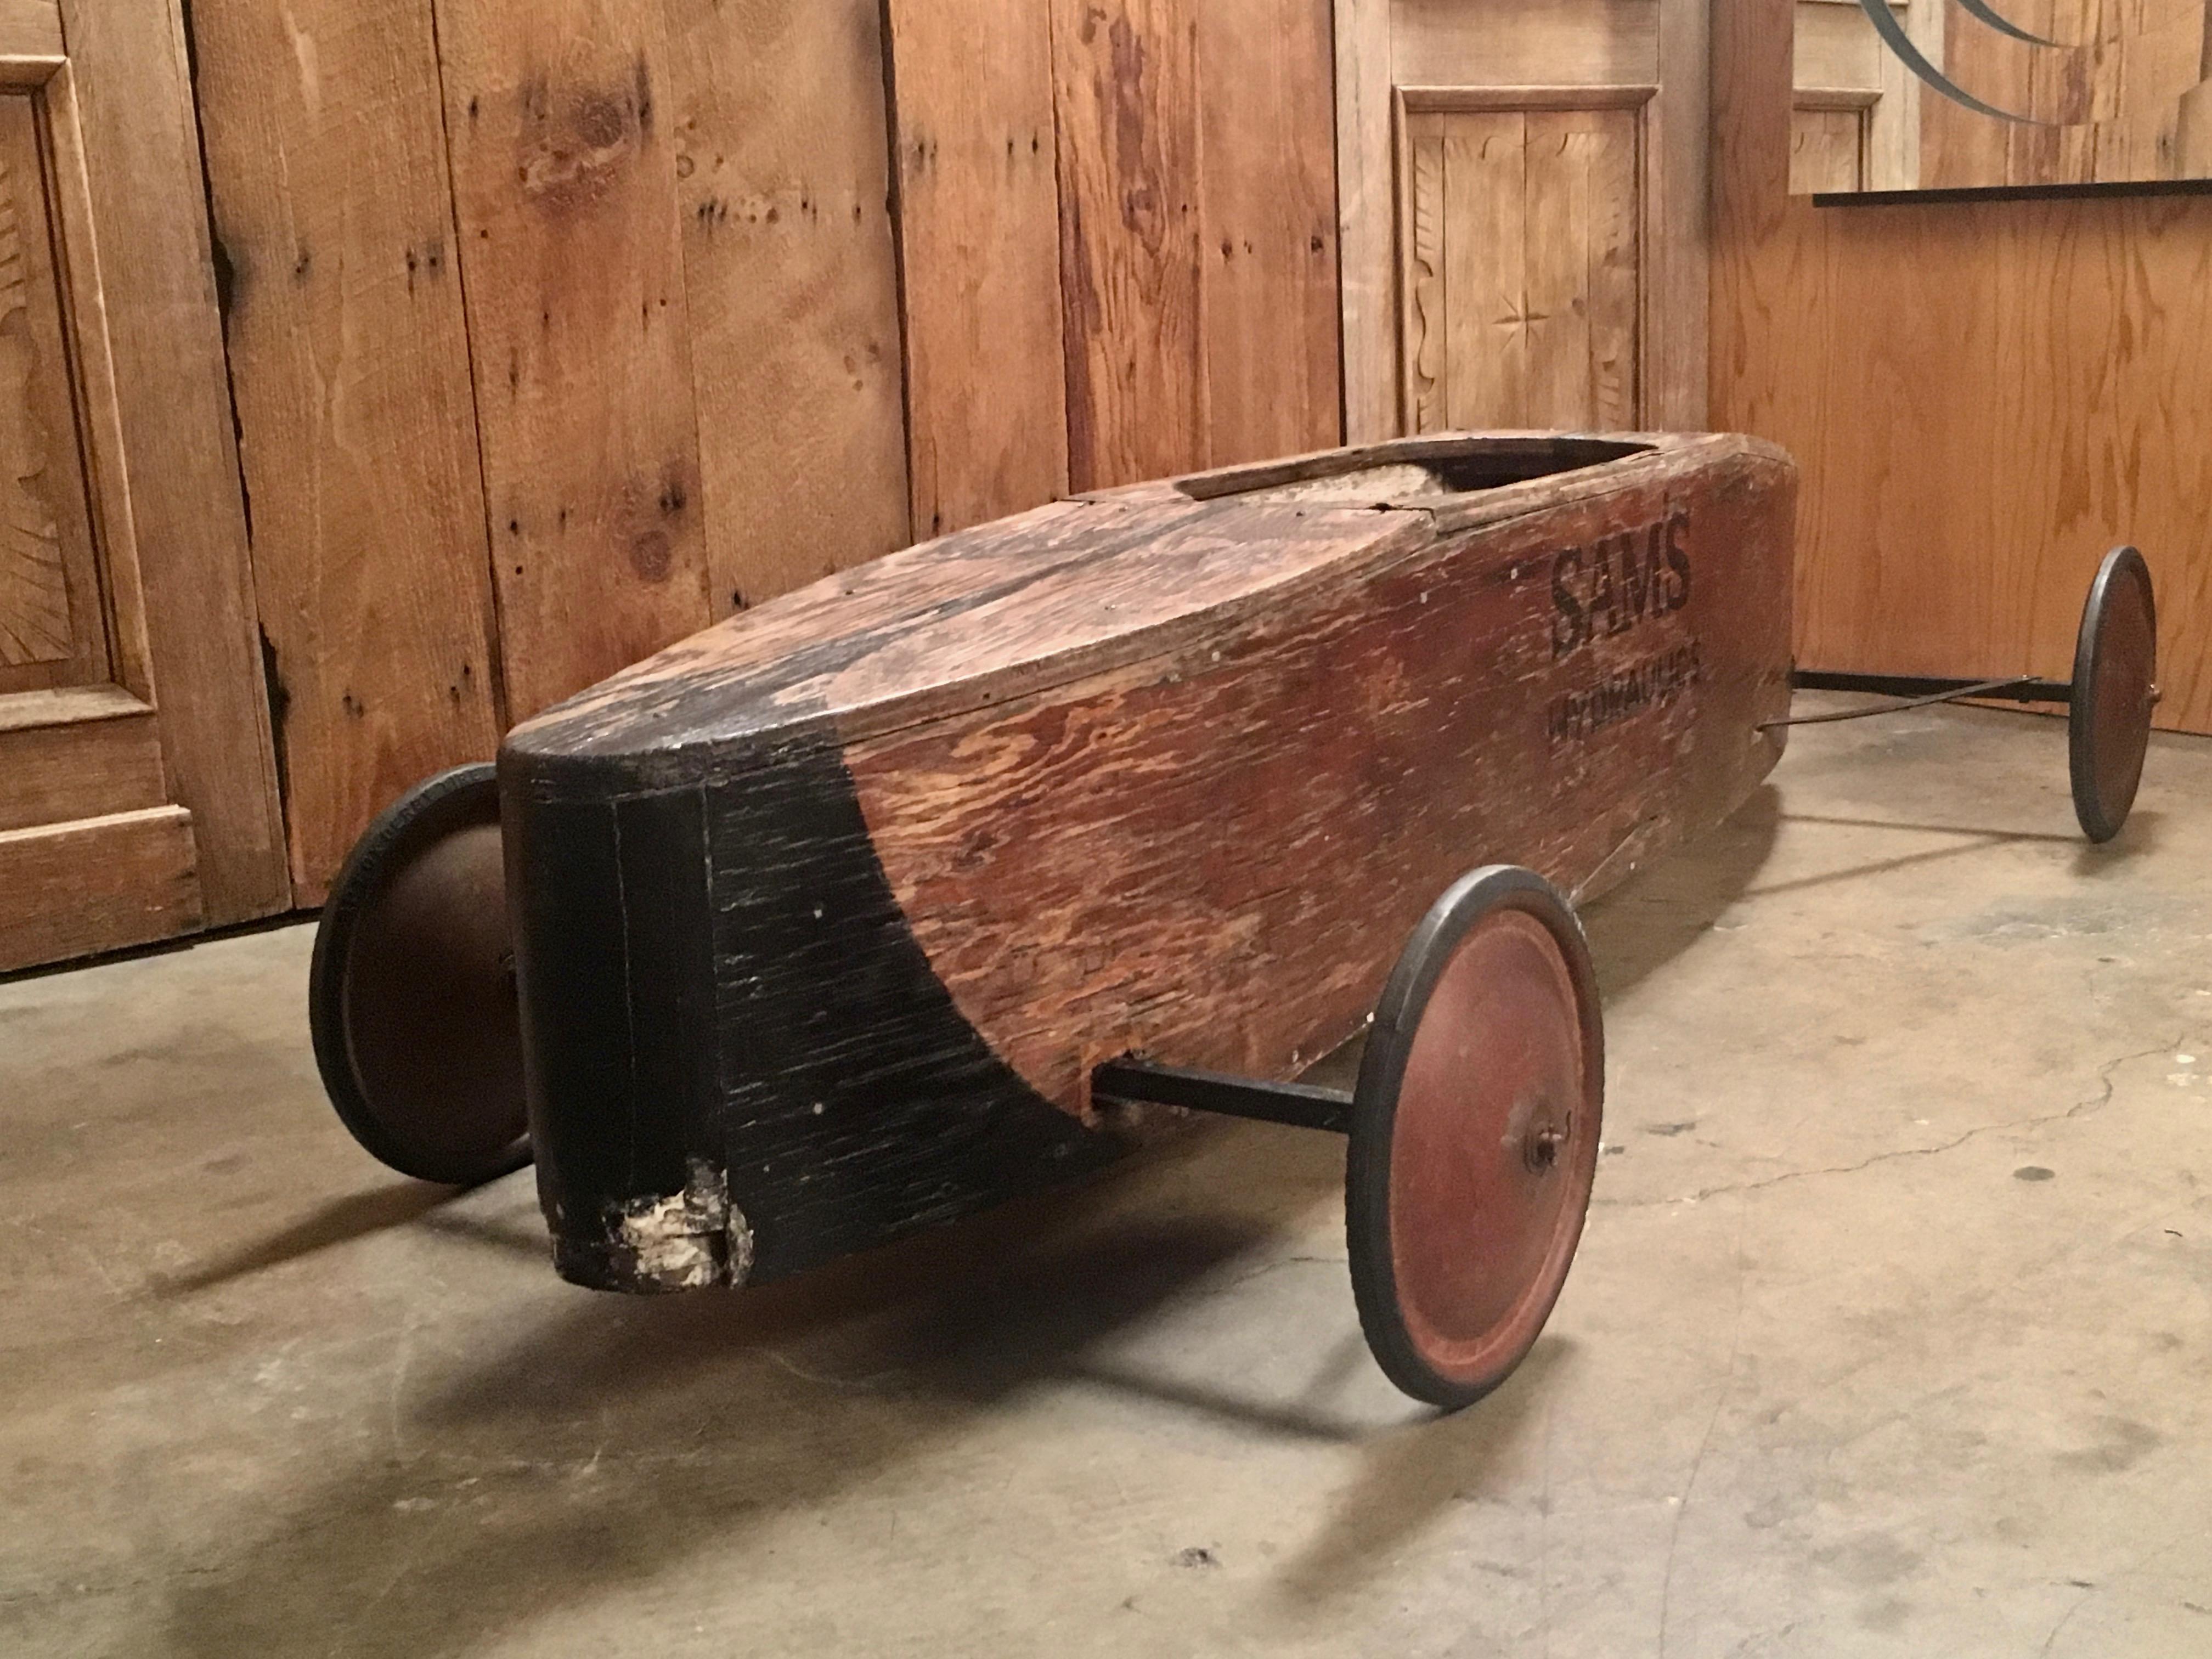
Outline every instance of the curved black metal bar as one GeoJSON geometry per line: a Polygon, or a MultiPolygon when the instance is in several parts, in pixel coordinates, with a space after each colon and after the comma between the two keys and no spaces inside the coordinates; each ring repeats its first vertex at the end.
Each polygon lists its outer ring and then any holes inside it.
{"type": "Polygon", "coordinates": [[[2002,33],[2030,45],[2060,49],[2072,49],[2067,44],[2035,34],[2019,27],[2000,15],[1984,0],[1955,0],[1958,4],[1978,21],[2002,33]]]}
{"type": "Polygon", "coordinates": [[[1922,53],[1891,12],[1887,0],[1859,0],[1859,6],[1885,44],[1919,79],[1948,98],[1966,108],[2002,120],[2026,125],[2053,125],[2061,124],[2002,109],[1983,100],[1953,82],[1922,53]]]}

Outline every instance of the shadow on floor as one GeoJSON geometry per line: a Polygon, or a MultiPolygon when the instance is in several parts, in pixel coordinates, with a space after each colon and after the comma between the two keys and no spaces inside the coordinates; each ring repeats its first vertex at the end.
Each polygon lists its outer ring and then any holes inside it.
{"type": "Polygon", "coordinates": [[[1735,815],[1680,852],[1662,858],[1587,908],[1583,916],[1602,993],[1608,999],[1622,995],[1697,940],[1747,891],[1772,852],[1783,818],[1779,790],[1764,784],[1735,815]]]}
{"type": "MultiPolygon", "coordinates": [[[[1356,1586],[1451,1502],[1478,1495],[1540,1417],[1547,1382],[1571,1350],[1547,1338],[1505,1388],[1455,1417],[1346,1415],[1339,1398],[1369,1365],[1355,1336],[1318,1348],[1304,1382],[1281,1400],[1237,1372],[1192,1380],[1131,1358],[1126,1337],[1225,1271],[1263,1255],[1341,1181],[1341,1152],[1314,1137],[1255,1166],[1235,1149],[1296,1132],[1206,1125],[1107,1176],[773,1286],[648,1301],[577,1294],[501,1353],[461,1368],[428,1395],[392,1403],[387,1440],[328,1470],[227,1559],[191,1573],[171,1595],[166,1646],[208,1659],[349,1652],[449,1656],[650,1582],[695,1552],[742,1548],[745,1534],[878,1480],[963,1431],[981,1434],[1035,1389],[1072,1382],[1110,1392],[1138,1408],[1196,1413],[1261,1436],[1357,1444],[1360,1461],[1334,1516],[1278,1582],[1285,1601],[1309,1606],[1356,1586]]],[[[1701,935],[1747,886],[1773,847],[1779,798],[1769,787],[1687,857],[1665,860],[1592,909],[1591,933],[1608,994],[1631,987],[1701,935]]],[[[544,1249],[517,1226],[444,1206],[445,1189],[400,1188],[350,1200],[163,1288],[169,1294],[252,1271],[381,1225],[415,1225],[500,1255],[544,1249]]],[[[494,1327],[470,1319],[465,1340],[494,1327]]]]}
{"type": "Polygon", "coordinates": [[[408,1431],[427,1448],[362,1459],[331,1474],[227,1563],[184,1581],[171,1605],[167,1648],[189,1655],[464,1654],[505,1631],[652,1581],[699,1549],[741,1550],[746,1532],[886,1475],[1036,1382],[1075,1369],[1085,1349],[1143,1318],[1262,1240],[1255,1226],[1193,1220],[1150,1223],[1012,1254],[999,1268],[885,1302],[857,1328],[830,1329],[831,1312],[793,1297],[700,1295],[647,1303],[590,1297],[409,1413],[408,1431]]]}
{"type": "Polygon", "coordinates": [[[184,1296],[378,1232],[425,1218],[430,1212],[463,1195],[463,1189],[409,1181],[331,1201],[308,1216],[264,1237],[244,1244],[205,1264],[185,1272],[149,1275],[148,1292],[159,1298],[184,1296]]]}

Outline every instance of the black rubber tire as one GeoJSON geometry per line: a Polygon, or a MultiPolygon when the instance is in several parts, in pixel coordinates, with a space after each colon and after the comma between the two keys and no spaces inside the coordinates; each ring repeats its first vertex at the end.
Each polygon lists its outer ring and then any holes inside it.
{"type": "Polygon", "coordinates": [[[2156,611],[2151,575],[2139,550],[2123,545],[2106,554],[2091,585],[2078,632],[2069,701],[2069,738],[2070,790],[2078,823],[2091,842],[2102,843],[2118,836],[2128,818],[2137,792],[2156,699],[2156,611]]]}
{"type": "MultiPolygon", "coordinates": [[[[313,1051],[323,1084],[341,1121],[365,1150],[396,1171],[428,1182],[459,1186],[479,1184],[521,1167],[532,1158],[526,1127],[520,1129],[520,1032],[476,1028],[462,1033],[472,1048],[488,1051],[499,1085],[467,1102],[459,1133],[430,1135],[411,1127],[394,1102],[389,1083],[367,1073],[356,1044],[357,951],[376,927],[380,908],[402,875],[447,837],[498,821],[495,768],[483,763],[453,769],[425,781],[388,808],[358,840],[331,890],[319,925],[310,972],[309,1016],[313,1051]]],[[[426,1019],[435,1019],[435,991],[427,986],[421,1000],[426,1019]]],[[[481,985],[491,969],[488,963],[459,964],[481,985]]],[[[496,927],[504,936],[503,903],[496,927]]]]}
{"type": "Polygon", "coordinates": [[[1567,900],[1540,875],[1519,866],[1492,866],[1473,872],[1443,893],[1409,939],[1378,1004],[1355,1091],[1346,1166],[1346,1234],[1351,1278],[1363,1329],[1377,1363],[1394,1383],[1413,1398],[1448,1409],[1463,1408],[1498,1387],[1525,1357],[1555,1304],[1580,1237],[1601,1133],[1604,1060],[1601,1010],[1586,938],[1567,900]],[[1524,911],[1548,932],[1571,988],[1583,1092],[1565,1139],[1566,1178],[1580,1187],[1564,1189],[1545,1238],[1542,1267],[1516,1293],[1497,1327],[1504,1349],[1475,1361],[1474,1370],[1449,1375],[1424,1353],[1401,1298],[1393,1236],[1393,1152],[1399,1131],[1399,1109],[1414,1044],[1444,974],[1476,926],[1507,909],[1524,911]]]}

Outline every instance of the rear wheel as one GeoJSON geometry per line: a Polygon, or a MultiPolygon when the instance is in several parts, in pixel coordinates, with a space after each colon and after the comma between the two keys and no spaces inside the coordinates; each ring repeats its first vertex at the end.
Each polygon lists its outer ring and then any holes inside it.
{"type": "Polygon", "coordinates": [[[2136,549],[2123,545],[2106,555],[2092,585],[2079,629],[2069,701],[2069,774],[2073,800],[2080,825],[2090,841],[2101,843],[2117,836],[2130,814],[2137,791],[2157,699],[2155,606],[2148,567],[2136,549]]]}

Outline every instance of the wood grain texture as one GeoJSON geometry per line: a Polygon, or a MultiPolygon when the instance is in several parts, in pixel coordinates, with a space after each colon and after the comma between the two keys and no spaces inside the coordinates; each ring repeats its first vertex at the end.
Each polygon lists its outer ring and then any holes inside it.
{"type": "Polygon", "coordinates": [[[34,96],[0,93],[0,690],[96,682],[107,677],[109,657],[83,458],[77,440],[76,402],[51,226],[54,216],[34,96]]]}
{"type": "Polygon", "coordinates": [[[2212,428],[2212,199],[2185,198],[1929,204],[1863,212],[1821,210],[1788,197],[1789,45],[1786,18],[1736,7],[1716,37],[1715,418],[1785,444],[1804,466],[1797,600],[1799,659],[1812,666],[1903,672],[2067,677],[2082,598],[2102,553],[2121,541],[2143,549],[2159,586],[2163,726],[2212,731],[2203,501],[2212,498],[2212,465],[2201,435],[2212,428]]]}
{"type": "Polygon", "coordinates": [[[1206,464],[1210,427],[1202,324],[1197,24],[1192,0],[1053,0],[1053,55],[1059,137],[1060,215],[1070,482],[1079,490],[1129,483],[1206,464]]]}
{"type": "Polygon", "coordinates": [[[1800,106],[1793,109],[1790,135],[1790,189],[1793,194],[1856,191],[1865,188],[1865,119],[1863,111],[1800,106]]]}
{"type": "Polygon", "coordinates": [[[157,725],[151,711],[142,708],[130,716],[0,729],[0,776],[7,780],[0,793],[0,832],[167,805],[157,725]]]}
{"type": "Polygon", "coordinates": [[[0,912],[0,971],[149,942],[192,930],[204,922],[191,813],[178,806],[166,805],[56,824],[0,831],[0,888],[10,901],[0,912]]]}
{"type": "Polygon", "coordinates": [[[1920,183],[1929,188],[2122,181],[2196,176],[2188,111],[2205,78],[2208,21],[2197,0],[2027,0],[2011,14],[2027,28],[2066,44],[2055,51],[2011,40],[1952,9],[1943,35],[1945,71],[1996,105],[2062,125],[2008,125],[1933,97],[1922,101],[1925,155],[1920,183]]]}
{"type": "MultiPolygon", "coordinates": [[[[290,891],[214,272],[182,25],[175,0],[65,0],[62,9],[74,75],[90,223],[100,254],[96,277],[113,372],[115,424],[130,469],[130,508],[151,661],[157,664],[165,763],[173,799],[190,811],[204,919],[217,925],[287,908],[290,891]]],[[[96,280],[76,258],[72,286],[96,280]]]]}
{"type": "Polygon", "coordinates": [[[1734,810],[1779,755],[1779,737],[1751,729],[1786,705],[1789,501],[1786,464],[1738,450],[1697,477],[1686,470],[1432,543],[1379,566],[1359,559],[1188,654],[1164,654],[1047,692],[857,746],[848,756],[875,844],[918,940],[968,1019],[1036,1091],[1070,1111],[1085,1108],[1090,1067],[1127,1050],[1176,1064],[1279,1078],[1354,1033],[1413,924],[1454,878],[1486,861],[1520,861],[1593,895],[1681,836],[1734,810]],[[1589,637],[1563,650],[1556,583],[1589,599],[1575,550],[1628,580],[1589,637]],[[1657,674],[1667,686],[1628,715],[1589,714],[1591,688],[1657,674]],[[1668,535],[1682,559],[1680,586],[1645,563],[1668,535]]]}
{"type": "Polygon", "coordinates": [[[319,898],[362,826],[422,776],[492,753],[501,729],[491,578],[430,0],[302,0],[279,9],[252,0],[198,0],[193,12],[203,131],[217,234],[230,276],[227,318],[232,383],[254,515],[255,580],[285,772],[292,882],[301,902],[319,898]]]}
{"type": "Polygon", "coordinates": [[[1754,728],[1786,708],[1791,467],[1767,447],[1723,436],[1612,443],[1529,436],[1407,441],[1112,491],[939,539],[737,617],[511,732],[501,758],[543,1187],[564,1274],[615,1289],[670,1286],[637,1243],[640,1217],[669,1217],[703,1281],[783,1273],[1089,1166],[1114,1140],[1087,1127],[1089,1065],[1133,1046],[1166,1060],[1284,1074],[1355,1027],[1413,922],[1452,877],[1490,858],[1524,858],[1589,893],[1740,802],[1780,753],[1781,734],[1754,728]]]}
{"type": "Polygon", "coordinates": [[[923,538],[1038,506],[1069,487],[1051,10],[1033,0],[970,0],[961,10],[967,27],[949,27],[945,8],[920,0],[889,0],[904,319],[913,533],[923,538]]]}
{"type": "Polygon", "coordinates": [[[1529,407],[1527,276],[1530,262],[1527,179],[1528,117],[1517,112],[1443,117],[1443,230],[1445,261],[1444,307],[1446,426],[1462,430],[1539,424],[1523,418],[1529,407]]]}
{"type": "Polygon", "coordinates": [[[1398,325],[1401,334],[1403,407],[1400,422],[1405,431],[1417,434],[1445,430],[1450,424],[1446,406],[1448,352],[1446,332],[1448,269],[1445,258],[1444,132],[1442,115],[1409,113],[1400,116],[1399,174],[1401,189],[1399,244],[1402,259],[1398,325]]]}
{"type": "Polygon", "coordinates": [[[436,10],[509,715],[518,719],[702,626],[712,615],[671,113],[669,46],[660,9],[615,0],[439,0],[436,10]]]}
{"type": "Polygon", "coordinates": [[[60,56],[64,51],[61,11],[58,0],[0,0],[0,53],[20,56],[60,56]]]}
{"type": "Polygon", "coordinates": [[[1658,79],[1662,8],[1661,0],[1394,0],[1391,44],[1394,80],[1397,85],[1465,85],[1651,83],[1658,79]]]}
{"type": "Polygon", "coordinates": [[[1334,147],[1330,138],[1330,0],[1209,0],[1197,8],[1196,51],[1200,66],[1200,258],[1204,287],[1202,370],[1207,389],[1206,459],[1214,466],[1331,447],[1343,441],[1334,147]]]}
{"type": "Polygon", "coordinates": [[[1407,421],[1413,429],[1504,428],[1604,428],[1633,425],[1642,404],[1644,170],[1638,106],[1621,102],[1589,108],[1534,107],[1417,112],[1408,92],[1405,114],[1407,191],[1405,202],[1407,421]]]}
{"type": "Polygon", "coordinates": [[[1636,356],[1639,398],[1634,423],[1660,429],[1705,429],[1711,424],[1707,393],[1710,345],[1711,0],[1677,0],[1661,5],[1657,24],[1656,94],[1641,129],[1642,216],[1638,235],[1639,326],[1636,356]]]}
{"type": "Polygon", "coordinates": [[[1346,442],[1377,442],[1401,431],[1397,270],[1392,233],[1397,193],[1393,185],[1393,109],[1390,40],[1391,0],[1334,0],[1335,128],[1346,442]]]}
{"type": "Polygon", "coordinates": [[[708,565],[714,614],[744,606],[904,545],[910,539],[897,273],[891,235],[881,9],[875,0],[822,0],[798,8],[773,0],[669,0],[671,99],[708,565]]]}
{"type": "Polygon", "coordinates": [[[1638,345],[1642,337],[1639,247],[1642,193],[1637,113],[1629,110],[1533,112],[1527,117],[1525,182],[1530,229],[1524,288],[1528,327],[1528,405],[1518,425],[1611,429],[1633,427],[1638,415],[1638,345]]]}

